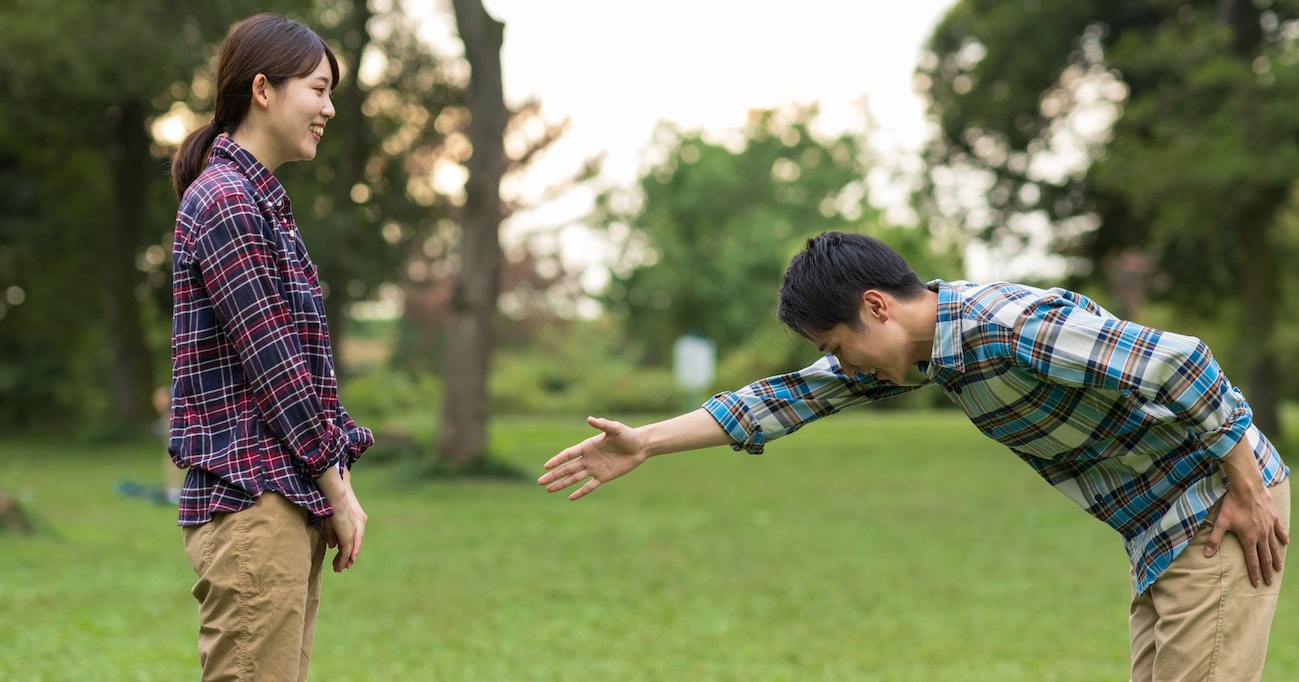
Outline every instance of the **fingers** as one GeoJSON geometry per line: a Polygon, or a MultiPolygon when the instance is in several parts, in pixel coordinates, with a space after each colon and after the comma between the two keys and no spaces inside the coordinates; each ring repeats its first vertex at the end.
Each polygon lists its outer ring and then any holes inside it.
{"type": "Polygon", "coordinates": [[[359,556],[362,547],[365,530],[365,518],[363,514],[357,525],[357,529],[354,538],[353,546],[348,563],[348,567],[355,563],[359,556]]]}
{"type": "Polygon", "coordinates": [[[1204,556],[1207,558],[1215,556],[1220,547],[1221,543],[1226,531],[1225,523],[1213,526],[1204,548],[1204,556]]]}
{"type": "Polygon", "coordinates": [[[569,496],[568,500],[575,501],[589,494],[601,485],[601,482],[597,479],[593,478],[569,496]]]}
{"type": "MultiPolygon", "coordinates": [[[[1259,576],[1266,585],[1272,585],[1274,566],[1274,556],[1270,540],[1261,540],[1257,544],[1258,551],[1256,553],[1255,559],[1257,562],[1259,576]]],[[[1252,569],[1251,570],[1251,582],[1256,588],[1259,583],[1252,569]]]]}
{"type": "Polygon", "coordinates": [[[583,486],[569,496],[570,501],[579,499],[592,491],[601,484],[586,467],[582,454],[587,451],[596,456],[599,444],[605,442],[605,437],[615,437],[627,428],[619,422],[588,415],[586,423],[602,432],[562,451],[550,459],[543,465],[546,472],[537,479],[538,484],[545,487],[548,492],[556,492],[567,488],[585,480],[587,481],[583,486]]]}
{"type": "Polygon", "coordinates": [[[338,550],[333,560],[333,567],[335,572],[339,573],[351,567],[356,561],[359,551],[359,543],[354,541],[352,542],[340,542],[338,550]]]}
{"type": "MultiPolygon", "coordinates": [[[[580,457],[584,448],[595,438],[599,438],[599,436],[587,439],[577,445],[567,448],[551,458],[543,466],[548,472],[565,463],[580,457]]],[[[587,417],[587,423],[608,435],[612,435],[624,426],[620,423],[596,417],[587,417]]],[[[538,482],[544,484],[554,479],[553,475],[544,481],[538,482]]]]}
{"type": "Polygon", "coordinates": [[[545,462],[543,468],[549,471],[579,456],[580,456],[580,445],[565,449],[545,462]]]}
{"type": "Polygon", "coordinates": [[[363,542],[367,517],[358,505],[354,507],[345,507],[343,511],[337,510],[327,523],[334,540],[333,546],[337,546],[337,552],[333,558],[332,565],[334,572],[340,573],[354,565],[358,558],[363,542]]]}
{"type": "Polygon", "coordinates": [[[548,492],[555,492],[581,481],[591,475],[585,468],[579,459],[545,475],[538,480],[540,484],[545,485],[548,492]]]}

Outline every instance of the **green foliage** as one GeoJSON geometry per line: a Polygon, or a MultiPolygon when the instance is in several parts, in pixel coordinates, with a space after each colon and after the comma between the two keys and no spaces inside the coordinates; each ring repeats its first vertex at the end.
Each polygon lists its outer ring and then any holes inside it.
{"type": "Polygon", "coordinates": [[[1293,209],[1292,187],[1299,174],[1299,69],[1299,2],[1140,1],[1136,2],[1005,3],[965,0],[955,6],[933,34],[919,73],[941,132],[927,151],[929,185],[919,194],[921,211],[932,222],[956,227],[956,233],[1010,252],[1047,232],[1052,251],[1070,258],[1075,287],[1126,289],[1116,314],[1135,317],[1147,301],[1171,303],[1181,328],[1208,322],[1233,330],[1240,360],[1236,381],[1245,386],[1263,428],[1279,430],[1278,398],[1297,395],[1279,382],[1281,365],[1292,366],[1278,339],[1293,336],[1294,316],[1286,317],[1280,292],[1294,287],[1296,244],[1283,236],[1282,216],[1293,209]],[[964,187],[986,186],[987,191],[974,198],[954,199],[964,187]],[[1151,265],[1148,272],[1128,267],[1134,257],[1151,265]]]}
{"type": "Polygon", "coordinates": [[[169,254],[176,205],[170,189],[167,161],[172,151],[145,133],[178,103],[206,121],[211,103],[211,62],[218,44],[233,23],[259,10],[283,13],[313,26],[330,42],[342,62],[346,78],[335,95],[340,117],[331,124],[319,158],[310,164],[288,164],[281,173],[323,278],[336,344],[345,331],[345,303],[370,295],[379,283],[395,277],[399,261],[434,232],[434,223],[445,216],[446,199],[410,180],[412,158],[428,160],[454,126],[434,124],[441,111],[460,102],[460,87],[416,34],[418,27],[395,2],[373,14],[366,3],[320,3],[309,0],[201,3],[72,0],[52,4],[20,0],[0,4],[0,145],[0,275],[0,422],[10,429],[113,421],[119,402],[147,402],[147,390],[166,381],[170,325],[169,254]],[[363,85],[354,79],[364,49],[387,56],[385,67],[363,85]],[[141,375],[124,387],[119,377],[124,357],[140,360],[141,375]],[[142,185],[128,197],[122,193],[120,180],[128,175],[142,185]],[[136,301],[134,309],[118,310],[105,302],[136,301]]]}
{"type": "Polygon", "coordinates": [[[409,254],[437,243],[442,252],[449,252],[454,232],[437,228],[449,218],[451,200],[435,191],[423,174],[429,172],[448,135],[459,133],[456,121],[463,120],[464,84],[451,77],[446,65],[420,36],[423,24],[408,17],[402,3],[389,3],[379,12],[358,1],[319,8],[314,25],[353,74],[334,93],[336,113],[316,159],[308,163],[287,164],[277,174],[288,188],[306,240],[328,288],[331,330],[336,341],[349,332],[351,323],[345,315],[349,303],[373,297],[381,284],[403,280],[409,254]],[[367,53],[370,60],[381,54],[382,69],[372,69],[364,82],[356,77],[356,68],[367,53]]]}
{"type": "Polygon", "coordinates": [[[740,150],[664,125],[659,130],[658,149],[664,159],[640,180],[640,196],[604,195],[598,201],[597,219],[615,239],[623,238],[625,270],[616,271],[604,302],[613,315],[625,321],[630,336],[642,343],[641,353],[661,365],[676,336],[693,331],[725,347],[741,344],[755,327],[774,317],[775,297],[786,263],[807,237],[832,229],[851,229],[876,222],[876,215],[865,200],[863,151],[859,140],[849,135],[822,141],[810,131],[816,110],[800,109],[786,112],[766,111],[753,116],[740,150]]]}
{"type": "MultiPolygon", "coordinates": [[[[754,681],[1023,682],[1124,679],[1127,668],[1127,566],[1121,546],[1111,530],[1089,518],[992,441],[977,435],[962,416],[916,414],[843,414],[776,443],[761,458],[717,449],[658,458],[576,504],[526,483],[400,480],[401,467],[357,466],[354,483],[370,518],[360,562],[343,575],[325,574],[312,679],[548,682],[561,679],[754,681]]],[[[4,536],[0,562],[0,604],[17,617],[0,618],[0,677],[6,680],[175,680],[196,678],[194,580],[169,508],[113,495],[119,479],[154,480],[160,455],[154,445],[109,449],[7,439],[0,442],[0,485],[19,498],[42,532],[32,537],[4,536]]],[[[544,459],[591,433],[578,414],[562,420],[493,419],[491,442],[504,461],[537,474],[544,459]]],[[[1299,679],[1299,620],[1277,617],[1264,682],[1299,679]]],[[[1282,589],[1280,614],[1299,609],[1299,590],[1282,589]]]]}
{"type": "Polygon", "coordinates": [[[931,169],[963,169],[971,180],[986,172],[991,186],[978,210],[953,215],[940,209],[942,188],[931,185],[921,197],[928,216],[954,219],[991,242],[1030,239],[1022,217],[1035,214],[1049,219],[1055,249],[1090,261],[1079,270],[1102,275],[1105,257],[1136,247],[1157,255],[1163,273],[1173,277],[1173,285],[1160,290],[1192,311],[1206,312],[1204,288],[1220,288],[1211,300],[1232,298],[1232,275],[1248,262],[1233,231],[1242,220],[1269,222],[1285,199],[1299,163],[1299,117],[1290,104],[1299,93],[1299,64],[1290,32],[1299,18],[1299,3],[1269,1],[1234,25],[1223,23],[1217,0],[1170,4],[1154,0],[1120,3],[1075,2],[1018,4],[967,0],[956,5],[932,35],[920,73],[942,134],[933,143],[926,157],[931,169]],[[1086,131],[1077,117],[1117,118],[1112,130],[1086,131]],[[1070,158],[1068,147],[1078,146],[1083,156],[1070,158]]]}
{"type": "Polygon", "coordinates": [[[544,329],[528,345],[501,349],[495,356],[489,387],[491,408],[494,413],[513,414],[556,415],[630,413],[658,413],[680,411],[687,408],[685,393],[677,386],[670,369],[639,366],[626,351],[627,343],[624,336],[607,320],[587,322],[575,321],[544,329]]]}
{"type": "MultiPolygon", "coordinates": [[[[110,276],[133,263],[116,261],[121,252],[133,261],[150,247],[170,249],[169,233],[175,210],[161,149],[125,149],[125,140],[146,139],[143,130],[125,130],[124,125],[144,125],[166,110],[173,88],[185,86],[233,20],[265,5],[235,0],[213,4],[76,0],[51,4],[20,0],[0,4],[0,88],[7,94],[0,104],[0,180],[7,188],[0,196],[0,412],[0,421],[15,428],[54,422],[61,426],[107,419],[118,400],[146,401],[153,377],[134,377],[146,394],[126,397],[114,392],[113,364],[122,362],[123,352],[166,359],[167,345],[139,348],[151,334],[129,336],[149,319],[156,324],[170,313],[165,277],[140,270],[126,280],[110,276]],[[115,296],[160,308],[161,314],[115,309],[105,303],[115,296]],[[143,183],[128,196],[121,194],[124,175],[143,183]],[[130,111],[146,115],[146,122],[128,117],[130,111]]],[[[309,3],[283,1],[278,8],[288,12],[309,3]]]]}
{"type": "Polygon", "coordinates": [[[382,422],[394,416],[422,411],[436,414],[442,395],[441,380],[434,375],[400,372],[381,367],[347,377],[340,385],[340,396],[349,413],[360,423],[365,424],[374,421],[382,422]]]}

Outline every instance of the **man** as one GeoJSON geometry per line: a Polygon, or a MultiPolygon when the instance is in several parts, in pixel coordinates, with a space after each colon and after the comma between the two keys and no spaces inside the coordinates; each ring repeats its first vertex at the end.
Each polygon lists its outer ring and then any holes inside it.
{"type": "Polygon", "coordinates": [[[650,456],[725,444],[759,455],[767,442],[843,409],[932,385],[945,392],[983,433],[1007,446],[1056,488],[1121,534],[1133,566],[1130,626],[1132,680],[1259,680],[1280,586],[1289,525],[1289,471],[1268,439],[1253,425],[1251,410],[1200,340],[1117,319],[1085,296],[1061,289],[1043,290],[1005,282],[986,285],[936,280],[926,285],[891,248],[870,236],[831,232],[812,238],[790,262],[780,291],[779,320],[814,344],[826,356],[809,367],[714,396],[699,410],[633,429],[615,421],[587,418],[600,433],[550,458],[538,482],[552,493],[582,483],[569,497],[575,500],[635,468],[650,456]]]}

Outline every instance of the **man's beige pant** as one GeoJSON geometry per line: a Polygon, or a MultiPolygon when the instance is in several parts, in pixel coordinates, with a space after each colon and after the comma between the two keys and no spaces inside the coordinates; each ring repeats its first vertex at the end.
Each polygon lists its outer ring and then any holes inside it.
{"type": "Polygon", "coordinates": [[[276,493],[267,491],[251,508],[235,513],[216,514],[206,525],[184,528],[184,547],[198,579],[191,591],[198,602],[200,626],[198,646],[204,681],[305,681],[314,636],[325,547],[320,531],[308,524],[306,511],[276,493]]]}
{"type": "MultiPolygon", "coordinates": [[[[1275,573],[1271,585],[1251,586],[1242,549],[1232,533],[1228,533],[1214,558],[1205,558],[1202,552],[1213,525],[1207,522],[1194,536],[1191,543],[1143,595],[1134,595],[1130,608],[1131,682],[1174,681],[1257,682],[1262,676],[1271,625],[1284,573],[1275,573]]],[[[1286,532],[1290,529],[1290,478],[1268,488],[1286,532]]]]}

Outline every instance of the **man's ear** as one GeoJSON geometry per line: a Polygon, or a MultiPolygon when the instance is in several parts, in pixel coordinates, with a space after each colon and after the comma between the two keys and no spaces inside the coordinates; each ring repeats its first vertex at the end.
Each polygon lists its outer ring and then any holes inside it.
{"type": "Polygon", "coordinates": [[[863,292],[861,297],[862,301],[863,310],[865,314],[885,322],[889,319],[889,299],[881,292],[875,289],[871,289],[863,292]]]}

